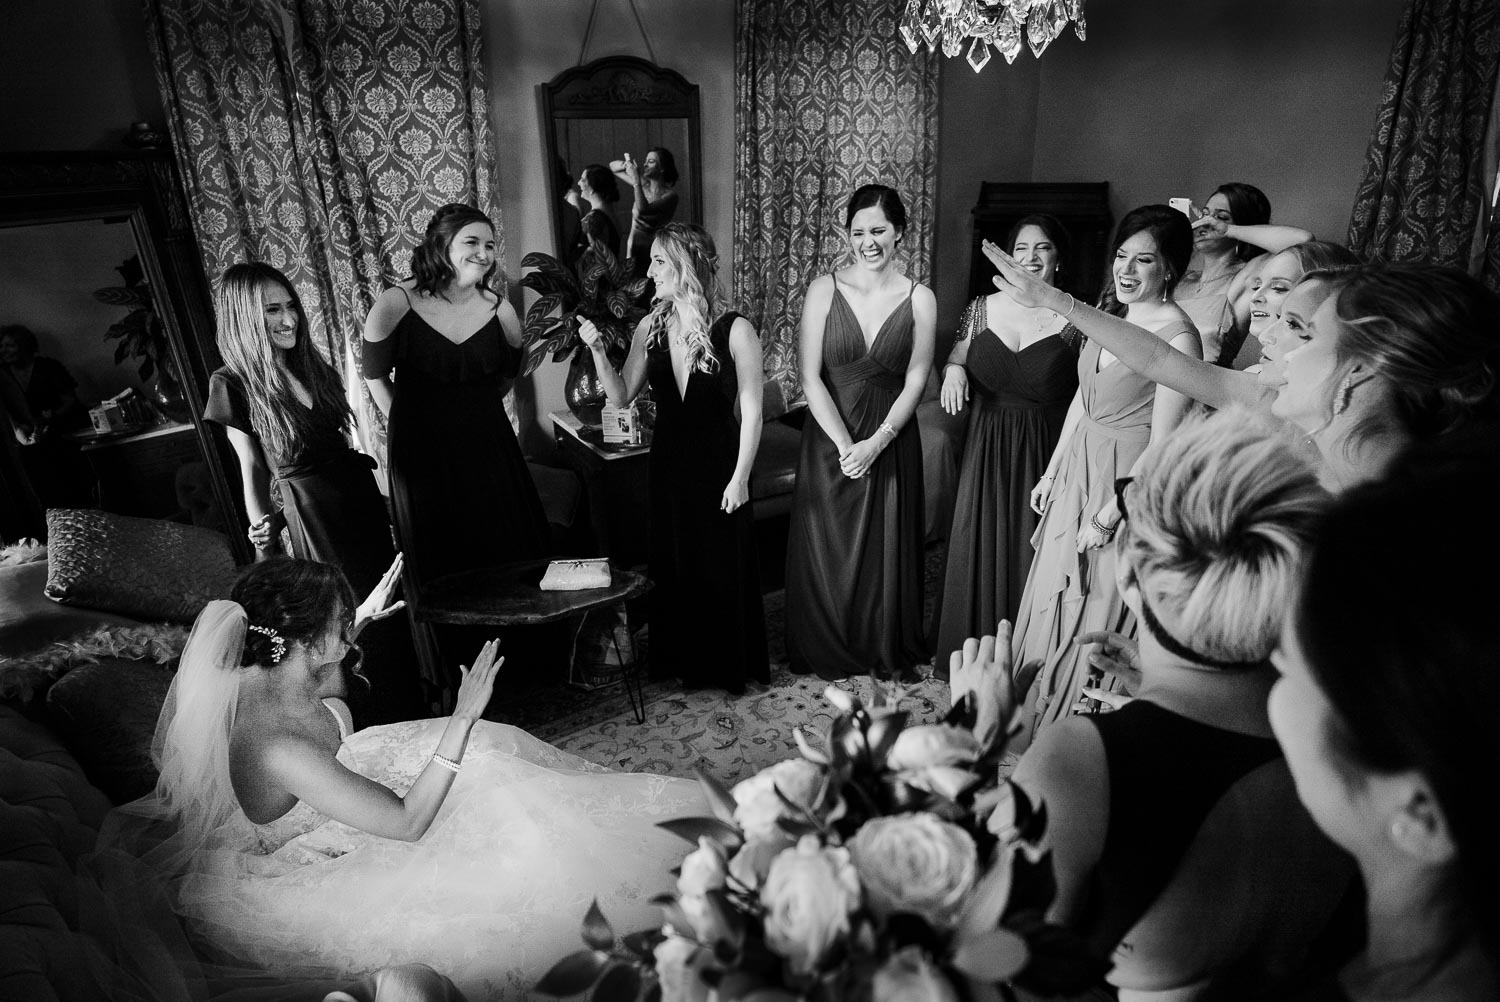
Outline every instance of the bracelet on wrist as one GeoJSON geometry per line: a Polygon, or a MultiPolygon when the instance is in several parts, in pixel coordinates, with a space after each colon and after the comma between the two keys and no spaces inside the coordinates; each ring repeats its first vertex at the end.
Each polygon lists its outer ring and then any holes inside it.
{"type": "Polygon", "coordinates": [[[436,754],[435,754],[430,758],[433,763],[457,775],[461,768],[461,762],[436,754]]]}
{"type": "Polygon", "coordinates": [[[1096,513],[1090,520],[1092,527],[1107,538],[1112,538],[1116,531],[1117,525],[1106,525],[1100,522],[1096,513]]]}
{"type": "Polygon", "coordinates": [[[1066,311],[1059,314],[1066,320],[1071,317],[1077,305],[1077,299],[1070,293],[1064,293],[1068,301],[1068,307],[1066,311]]]}
{"type": "Polygon", "coordinates": [[[887,422],[883,422],[877,430],[886,433],[892,442],[899,436],[896,429],[887,422]]]}

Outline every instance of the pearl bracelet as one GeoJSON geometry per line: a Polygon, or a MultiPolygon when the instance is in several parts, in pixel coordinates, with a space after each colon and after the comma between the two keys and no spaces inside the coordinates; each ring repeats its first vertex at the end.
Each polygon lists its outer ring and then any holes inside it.
{"type": "Polygon", "coordinates": [[[433,763],[456,774],[460,771],[461,766],[460,762],[445,757],[434,753],[431,759],[433,763]]]}
{"type": "Polygon", "coordinates": [[[877,430],[888,434],[892,440],[893,440],[899,436],[895,428],[887,422],[883,422],[877,430]]]}

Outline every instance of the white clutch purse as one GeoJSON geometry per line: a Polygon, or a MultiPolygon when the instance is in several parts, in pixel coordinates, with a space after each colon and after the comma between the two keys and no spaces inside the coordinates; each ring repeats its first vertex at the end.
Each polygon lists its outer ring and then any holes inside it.
{"type": "Polygon", "coordinates": [[[550,562],[539,584],[541,590],[551,591],[592,589],[609,587],[612,580],[608,561],[604,558],[556,560],[550,562]]]}

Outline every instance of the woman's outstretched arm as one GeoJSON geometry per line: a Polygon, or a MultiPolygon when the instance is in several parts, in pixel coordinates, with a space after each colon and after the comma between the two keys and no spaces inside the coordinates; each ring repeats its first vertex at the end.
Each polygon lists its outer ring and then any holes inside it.
{"type": "Polygon", "coordinates": [[[1000,248],[986,240],[982,250],[998,270],[993,284],[1021,305],[1046,308],[1066,317],[1072,324],[1131,369],[1162,386],[1217,409],[1239,404],[1264,412],[1269,405],[1255,375],[1220,367],[1177,350],[1156,335],[1124,320],[1077,301],[1071,296],[1035,279],[1000,248]]]}

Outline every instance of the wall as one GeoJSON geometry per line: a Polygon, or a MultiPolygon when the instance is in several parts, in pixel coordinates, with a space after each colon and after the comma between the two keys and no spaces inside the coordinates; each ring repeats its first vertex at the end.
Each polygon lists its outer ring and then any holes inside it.
{"type": "Polygon", "coordinates": [[[957,324],[968,267],[969,216],[980,181],[1110,181],[1115,217],[1140,204],[1186,195],[1202,202],[1219,183],[1242,179],[1263,188],[1272,202],[1274,220],[1306,226],[1320,237],[1342,241],[1380,95],[1381,85],[1404,0],[1195,0],[1132,0],[1088,5],[1088,41],[1079,43],[1070,30],[1037,61],[1025,52],[1012,67],[994,59],[977,77],[995,76],[995,84],[978,84],[960,58],[944,67],[943,149],[959,151],[954,162],[941,164],[940,217],[945,227],[939,257],[940,324],[957,324]]]}
{"type": "Polygon", "coordinates": [[[0,38],[0,151],[117,149],[130,122],[144,120],[161,127],[165,121],[148,48],[141,0],[6,0],[4,29],[0,38]]]}
{"type": "MultiPolygon", "coordinates": [[[[501,210],[505,229],[507,275],[519,278],[521,257],[530,250],[555,252],[541,146],[542,138],[537,87],[578,62],[593,0],[483,0],[493,119],[499,158],[501,210]]],[[[675,70],[700,87],[705,223],[720,250],[720,271],[727,285],[732,266],[734,142],[734,0],[635,0],[659,64],[675,70]]],[[[626,0],[599,0],[597,19],[586,60],[615,54],[651,58],[626,0]]],[[[537,434],[551,435],[547,412],[563,408],[562,384],[567,366],[546,361],[533,377],[533,409],[532,445],[539,444],[537,434]]]]}

